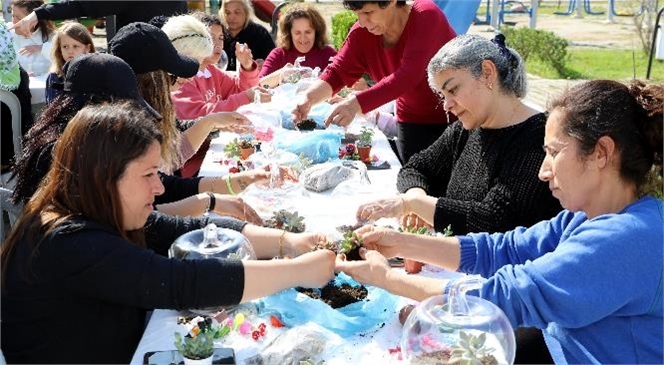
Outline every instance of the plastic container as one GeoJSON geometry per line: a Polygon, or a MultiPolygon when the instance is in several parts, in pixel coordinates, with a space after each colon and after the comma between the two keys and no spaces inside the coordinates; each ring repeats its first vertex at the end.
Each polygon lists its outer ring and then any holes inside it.
{"type": "Polygon", "coordinates": [[[502,310],[490,302],[478,297],[464,295],[465,291],[480,285],[483,279],[471,276],[458,279],[451,289],[449,295],[434,296],[423,301],[411,312],[404,325],[400,343],[404,360],[409,364],[513,364],[515,355],[515,340],[513,328],[502,310]]]}

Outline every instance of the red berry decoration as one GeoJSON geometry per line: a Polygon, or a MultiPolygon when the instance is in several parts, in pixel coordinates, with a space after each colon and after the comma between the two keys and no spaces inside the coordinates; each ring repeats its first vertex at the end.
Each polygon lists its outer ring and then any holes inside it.
{"type": "Polygon", "coordinates": [[[261,323],[258,327],[258,329],[262,332],[264,332],[266,328],[266,327],[265,323],[261,323]]]}
{"type": "Polygon", "coordinates": [[[234,167],[229,168],[229,173],[236,173],[240,172],[240,169],[239,168],[234,166],[234,167]]]}
{"type": "Polygon", "coordinates": [[[260,333],[257,331],[253,331],[252,333],[252,337],[254,340],[258,340],[260,336],[260,333]]]}
{"type": "Polygon", "coordinates": [[[271,315],[270,318],[270,322],[273,327],[277,328],[284,327],[284,325],[279,319],[279,318],[274,315],[271,315]]]}
{"type": "Polygon", "coordinates": [[[353,155],[355,152],[355,145],[350,143],[348,144],[347,144],[345,148],[348,155],[353,155]]]}

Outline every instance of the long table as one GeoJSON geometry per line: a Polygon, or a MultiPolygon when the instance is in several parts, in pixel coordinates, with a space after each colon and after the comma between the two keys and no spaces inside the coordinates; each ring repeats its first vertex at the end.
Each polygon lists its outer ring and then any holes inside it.
{"type": "MultiPolygon", "coordinates": [[[[354,223],[355,211],[360,204],[380,196],[396,195],[396,177],[401,164],[391,149],[385,136],[378,129],[374,137],[372,153],[389,162],[392,168],[385,170],[368,170],[371,186],[357,195],[337,196],[333,198],[330,191],[319,193],[311,192],[293,202],[300,215],[305,217],[308,231],[330,232],[336,225],[354,223]]],[[[405,305],[414,302],[400,296],[395,311],[383,325],[365,333],[361,333],[345,338],[338,338],[339,344],[333,354],[325,358],[326,364],[375,363],[386,364],[400,362],[393,350],[398,347],[401,334],[401,325],[398,321],[398,310],[405,305]]],[[[175,349],[173,342],[173,333],[182,330],[182,326],[177,324],[177,317],[183,314],[173,310],[155,310],[149,322],[132,360],[131,364],[142,364],[144,354],[149,351],[162,351],[175,349]]],[[[213,141],[201,168],[201,176],[220,176],[226,173],[219,161],[224,146],[231,136],[223,135],[213,141]]],[[[246,359],[260,352],[265,343],[237,338],[228,338],[215,344],[221,347],[233,347],[236,353],[237,364],[243,364],[246,359]]],[[[422,275],[434,275],[438,277],[455,276],[459,274],[436,270],[425,265],[425,269],[422,275]]]]}

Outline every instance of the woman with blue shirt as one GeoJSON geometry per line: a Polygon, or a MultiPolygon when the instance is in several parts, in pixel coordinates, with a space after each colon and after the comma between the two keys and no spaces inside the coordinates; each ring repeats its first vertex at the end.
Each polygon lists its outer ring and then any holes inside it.
{"type": "Polygon", "coordinates": [[[476,233],[455,237],[420,236],[364,226],[359,231],[369,251],[362,252],[366,261],[347,262],[338,260],[336,270],[345,272],[361,282],[385,288],[393,293],[419,300],[445,292],[451,283],[446,280],[406,275],[402,272],[390,270],[385,257],[406,257],[470,274],[479,274],[486,279],[480,289],[467,292],[490,301],[502,309],[514,327],[530,326],[542,329],[554,363],[664,363],[663,303],[662,298],[664,201],[649,194],[651,178],[661,186],[664,86],[634,82],[629,85],[607,80],[593,80],[578,85],[566,91],[550,105],[543,146],[546,152],[539,174],[565,209],[552,219],[504,233],[476,233]]]}

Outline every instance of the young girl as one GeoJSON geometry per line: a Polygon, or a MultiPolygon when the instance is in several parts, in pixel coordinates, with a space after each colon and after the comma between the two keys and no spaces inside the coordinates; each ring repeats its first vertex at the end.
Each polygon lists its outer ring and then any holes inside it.
{"type": "MultiPolygon", "coordinates": [[[[13,35],[13,39],[14,45],[19,55],[19,64],[27,71],[30,76],[37,76],[45,74],[49,70],[50,61],[49,57],[51,45],[51,40],[55,32],[55,27],[51,21],[44,20],[40,20],[34,28],[29,32],[23,32],[17,28],[13,35]]],[[[45,3],[41,0],[12,0],[12,22],[15,24],[39,7],[45,3]]]]}
{"type": "Polygon", "coordinates": [[[62,69],[64,64],[74,58],[82,54],[91,53],[95,52],[95,47],[91,36],[87,29],[82,24],[75,22],[64,22],[57,30],[53,41],[53,45],[51,53],[51,65],[50,72],[46,80],[46,103],[48,104],[60,94],[61,90],[54,88],[54,84],[58,83],[62,83],[63,73],[62,69]]]}

